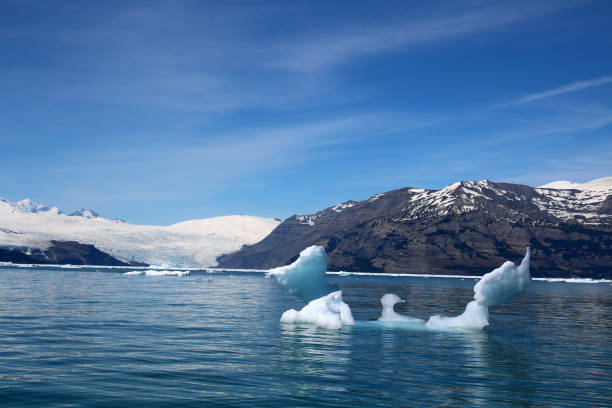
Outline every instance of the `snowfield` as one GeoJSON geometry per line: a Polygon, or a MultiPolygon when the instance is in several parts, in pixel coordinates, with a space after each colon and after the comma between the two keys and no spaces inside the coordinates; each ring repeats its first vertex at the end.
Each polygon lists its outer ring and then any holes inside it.
{"type": "Polygon", "coordinates": [[[609,192],[612,188],[612,177],[607,177],[598,179],[585,183],[577,183],[569,181],[557,181],[546,184],[538,187],[538,188],[543,189],[571,189],[583,191],[588,191],[609,192]]]}
{"type": "Polygon", "coordinates": [[[28,199],[13,203],[0,198],[0,247],[19,247],[48,248],[48,240],[75,241],[85,244],[91,244],[121,260],[144,262],[152,265],[170,267],[206,267],[216,265],[216,258],[220,255],[238,250],[243,245],[256,243],[269,234],[280,222],[273,219],[252,216],[234,215],[187,221],[168,226],[135,225],[116,220],[111,220],[101,217],[89,210],[80,210],[70,215],[65,214],[55,207],[49,207],[34,203],[28,199]]]}

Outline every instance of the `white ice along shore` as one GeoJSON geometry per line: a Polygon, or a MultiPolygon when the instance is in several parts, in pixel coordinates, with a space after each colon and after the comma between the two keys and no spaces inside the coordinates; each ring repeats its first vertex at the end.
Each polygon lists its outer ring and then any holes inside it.
{"type": "Polygon", "coordinates": [[[89,244],[123,261],[136,261],[163,267],[197,268],[215,266],[218,255],[236,251],[243,245],[253,244],[265,238],[281,221],[272,219],[241,215],[235,215],[186,221],[168,226],[136,225],[117,220],[106,219],[89,210],[80,210],[69,215],[64,213],[57,208],[34,203],[28,199],[13,203],[0,198],[0,247],[17,248],[36,248],[47,249],[50,245],[49,240],[68,241],[77,241],[83,244],[89,244]]]}
{"type": "Polygon", "coordinates": [[[190,274],[190,271],[170,270],[137,270],[135,271],[131,271],[123,273],[123,275],[143,275],[148,277],[171,276],[185,276],[190,274]]]}
{"type": "Polygon", "coordinates": [[[335,287],[328,284],[325,280],[325,274],[328,263],[328,258],[322,246],[311,246],[302,251],[298,259],[289,265],[268,270],[267,277],[273,276],[282,288],[287,292],[292,294],[309,303],[298,311],[291,309],[284,312],[280,320],[284,323],[310,323],[328,329],[338,329],[344,325],[353,325],[354,321],[350,308],[342,299],[342,292],[335,287]]]}

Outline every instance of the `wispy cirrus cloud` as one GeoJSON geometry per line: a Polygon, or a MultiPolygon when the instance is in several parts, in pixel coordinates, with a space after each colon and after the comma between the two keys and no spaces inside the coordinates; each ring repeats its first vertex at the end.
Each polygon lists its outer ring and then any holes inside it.
{"type": "Polygon", "coordinates": [[[277,57],[272,59],[272,63],[280,67],[305,73],[334,67],[348,61],[398,49],[421,46],[438,41],[450,40],[501,28],[540,16],[576,6],[586,2],[582,1],[559,2],[555,1],[532,2],[519,1],[511,3],[491,5],[477,2],[474,7],[457,7],[451,3],[438,3],[434,9],[421,10],[419,18],[413,18],[398,16],[384,24],[356,23],[333,27],[325,32],[311,33],[305,38],[288,41],[277,57]]]}
{"type": "Polygon", "coordinates": [[[524,104],[560,95],[579,91],[612,83],[612,75],[608,75],[592,79],[572,82],[572,83],[550,89],[540,92],[529,94],[515,100],[499,106],[500,108],[505,107],[524,104]]]}
{"type": "MultiPolygon", "coordinates": [[[[441,2],[409,8],[399,6],[393,16],[376,10],[372,21],[349,17],[337,21],[329,19],[324,29],[305,25],[306,29],[284,28],[289,39],[260,35],[267,27],[282,24],[280,15],[295,19],[296,10],[272,11],[260,15],[254,12],[256,7],[247,5],[226,7],[208,5],[205,16],[198,20],[186,2],[156,2],[156,7],[140,7],[130,4],[101,11],[99,15],[91,16],[91,10],[84,10],[81,24],[58,30],[48,41],[60,50],[54,61],[65,73],[54,80],[49,93],[73,99],[99,101],[114,105],[150,106],[183,111],[216,114],[263,107],[284,110],[367,98],[363,90],[349,89],[326,71],[353,60],[363,60],[374,55],[511,28],[522,22],[582,4],[582,0],[533,2],[520,0],[511,4],[478,3],[460,7],[451,2],[441,2]]],[[[33,32],[43,29],[35,26],[33,32]]]]}
{"type": "Polygon", "coordinates": [[[85,147],[67,153],[60,161],[52,160],[44,169],[44,173],[56,177],[73,173],[75,167],[80,169],[80,176],[86,180],[94,179],[101,175],[114,180],[107,186],[114,188],[119,185],[126,185],[130,191],[136,190],[143,184],[150,184],[149,192],[161,186],[166,195],[211,189],[221,189],[239,182],[240,178],[247,175],[251,176],[271,171],[288,171],[305,163],[335,154],[342,155],[346,145],[385,138],[390,134],[428,126],[434,121],[426,118],[401,118],[386,112],[371,113],[331,118],[288,125],[268,126],[231,132],[225,132],[187,141],[175,141],[128,149],[114,147],[92,153],[85,147]],[[185,167],[191,169],[187,175],[184,171],[185,167]]]}

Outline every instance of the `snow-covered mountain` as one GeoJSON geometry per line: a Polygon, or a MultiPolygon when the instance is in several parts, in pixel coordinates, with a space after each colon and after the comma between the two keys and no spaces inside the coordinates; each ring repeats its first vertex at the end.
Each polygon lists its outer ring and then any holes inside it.
{"type": "Polygon", "coordinates": [[[364,201],[348,201],[311,214],[290,216],[261,242],[220,258],[219,262],[222,267],[269,268],[290,263],[303,248],[313,245],[324,246],[329,256],[331,270],[403,273],[483,273],[507,259],[520,259],[527,245],[533,248],[533,263],[539,276],[583,276],[592,277],[612,275],[612,176],[587,183],[556,182],[535,188],[519,184],[499,183],[486,180],[457,182],[439,190],[404,188],[375,195],[364,201]]]}
{"type": "Polygon", "coordinates": [[[49,248],[49,240],[68,241],[77,241],[83,244],[89,244],[121,260],[134,261],[163,266],[192,267],[214,266],[216,257],[222,254],[238,250],[241,246],[258,242],[270,233],[280,222],[276,220],[252,216],[236,215],[186,221],[168,226],[135,225],[120,221],[107,219],[90,210],[80,209],[69,215],[56,208],[35,203],[28,199],[13,203],[0,198],[0,247],[9,248],[49,248]]]}
{"type": "Polygon", "coordinates": [[[569,181],[556,181],[537,187],[543,189],[565,189],[563,190],[571,189],[583,191],[608,192],[612,189],[612,177],[607,177],[598,179],[585,183],[577,183],[569,181]]]}

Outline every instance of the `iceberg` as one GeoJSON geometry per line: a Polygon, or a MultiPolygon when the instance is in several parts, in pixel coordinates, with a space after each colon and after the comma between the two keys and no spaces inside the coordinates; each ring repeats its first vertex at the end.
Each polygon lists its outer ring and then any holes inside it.
{"type": "Polygon", "coordinates": [[[325,296],[311,301],[299,311],[292,309],[285,311],[282,315],[280,321],[283,323],[310,323],[323,328],[330,329],[338,329],[345,325],[354,325],[354,320],[350,308],[342,299],[342,291],[335,291],[325,296]]]}
{"type": "Polygon", "coordinates": [[[399,314],[394,311],[394,305],[401,302],[404,302],[400,297],[394,294],[384,294],[381,299],[381,303],[383,307],[382,315],[378,320],[382,322],[419,322],[424,323],[424,320],[399,314]]]}
{"type": "Polygon", "coordinates": [[[328,284],[325,279],[325,275],[328,263],[328,258],[323,247],[314,245],[307,248],[300,252],[299,258],[294,262],[289,265],[275,268],[268,271],[266,276],[269,277],[273,276],[281,287],[288,293],[296,296],[306,302],[320,298],[337,290],[340,288],[328,284]]]}
{"type": "MultiPolygon", "coordinates": [[[[311,246],[302,251],[298,259],[290,265],[272,269],[267,272],[267,276],[273,276],[283,289],[309,303],[300,310],[290,309],[282,314],[280,321],[284,323],[310,323],[328,329],[338,329],[345,325],[355,324],[350,307],[342,300],[342,292],[327,283],[324,276],[329,259],[321,246],[311,246]]],[[[499,305],[522,294],[532,280],[529,269],[531,252],[529,246],[519,267],[509,260],[499,267],[481,277],[474,287],[474,299],[467,304],[464,312],[457,316],[431,316],[427,321],[417,318],[398,314],[394,309],[395,305],[403,300],[395,294],[384,294],[380,300],[383,307],[382,313],[377,322],[384,323],[396,323],[405,326],[435,330],[448,329],[481,329],[489,325],[489,307],[499,305]]]]}
{"type": "Polygon", "coordinates": [[[426,323],[426,327],[430,329],[447,329],[451,328],[470,329],[481,329],[489,325],[488,318],[488,307],[480,304],[475,300],[468,303],[464,312],[460,315],[452,317],[447,317],[438,315],[432,316],[429,319],[426,323]]]}
{"type": "Polygon", "coordinates": [[[529,268],[531,249],[527,247],[525,256],[518,268],[513,262],[508,261],[498,268],[484,275],[474,286],[474,300],[468,303],[465,310],[461,315],[453,317],[435,316],[430,317],[426,324],[427,328],[436,329],[458,328],[481,329],[489,325],[488,318],[488,307],[501,304],[522,294],[531,282],[531,277],[529,268]]]}
{"type": "Polygon", "coordinates": [[[518,296],[524,292],[526,288],[531,282],[531,277],[529,269],[531,250],[528,246],[524,259],[518,267],[512,261],[507,261],[500,267],[484,275],[474,287],[474,298],[480,305],[489,306],[499,305],[518,296]]]}
{"type": "Polygon", "coordinates": [[[266,277],[274,277],[283,290],[298,297],[304,301],[309,303],[300,310],[291,309],[284,312],[279,320],[284,323],[310,323],[326,329],[338,329],[344,325],[353,325],[354,321],[350,308],[342,299],[342,292],[335,286],[329,285],[325,279],[325,275],[328,262],[328,258],[323,247],[314,245],[301,251],[298,259],[289,265],[268,270],[266,277]]]}

